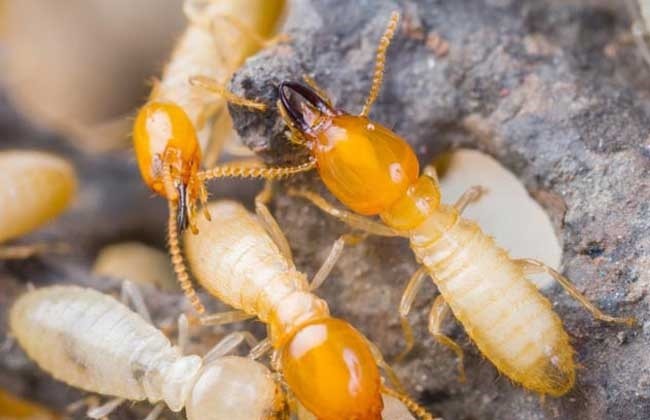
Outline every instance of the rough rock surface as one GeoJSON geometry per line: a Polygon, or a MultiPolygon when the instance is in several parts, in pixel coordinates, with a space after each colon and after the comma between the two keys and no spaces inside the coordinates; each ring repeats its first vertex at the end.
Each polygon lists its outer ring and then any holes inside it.
{"type": "MultiPolygon", "coordinates": [[[[289,16],[285,29],[292,37],[291,43],[272,48],[249,60],[230,85],[235,92],[275,103],[277,83],[310,74],[332,95],[336,105],[353,113],[359,111],[369,88],[376,45],[392,10],[402,10],[403,21],[389,52],[384,85],[371,116],[409,140],[424,163],[440,151],[461,146],[482,149],[512,170],[550,214],[564,248],[563,270],[590,299],[609,312],[635,315],[644,327],[630,329],[599,323],[557,287],[548,294],[573,339],[580,368],[576,389],[565,397],[545,401],[513,385],[484,360],[459,326],[450,322],[446,330],[466,349],[467,384],[458,383],[454,356],[428,336],[426,319],[435,288],[429,286],[416,302],[412,319],[419,343],[407,359],[395,367],[412,394],[433,411],[451,419],[647,419],[650,415],[650,320],[647,316],[650,286],[650,71],[638,57],[633,44],[624,41],[631,22],[621,2],[574,0],[389,1],[298,0],[289,16]]],[[[330,301],[334,313],[348,318],[376,342],[389,358],[398,354],[403,345],[396,311],[403,286],[417,266],[405,240],[372,238],[346,252],[321,293],[330,301]]],[[[290,198],[279,191],[274,210],[294,249],[298,266],[313,274],[344,226],[299,199],[290,198]]],[[[299,161],[306,154],[288,144],[283,135],[284,127],[274,110],[262,115],[231,106],[237,130],[248,145],[272,163],[299,161]]],[[[314,174],[289,180],[323,190],[314,174]]]]}

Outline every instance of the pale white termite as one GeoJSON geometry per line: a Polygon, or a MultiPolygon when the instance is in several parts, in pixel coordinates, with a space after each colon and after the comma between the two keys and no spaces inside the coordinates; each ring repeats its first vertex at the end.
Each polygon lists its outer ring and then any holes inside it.
{"type": "MultiPolygon", "coordinates": [[[[343,418],[380,419],[382,408],[381,391],[394,392],[381,384],[378,365],[395,381],[392,371],[383,360],[377,349],[347,322],[330,316],[328,304],[311,292],[328,274],[340,252],[344,240],[338,241],[326,261],[310,283],[294,266],[286,239],[265,206],[262,198],[258,198],[257,205],[261,220],[257,220],[242,205],[232,201],[209,202],[208,209],[212,215],[212,222],[200,220],[198,234],[186,233],[184,238],[188,260],[200,284],[209,292],[238,310],[204,317],[204,323],[230,322],[253,316],[268,325],[269,344],[275,351],[276,367],[292,392],[303,405],[320,419],[339,419],[343,418]]],[[[421,418],[432,418],[427,412],[405,396],[395,393],[421,418]]],[[[262,195],[266,195],[271,190],[265,190],[262,195]]]]}
{"type": "Polygon", "coordinates": [[[94,290],[75,286],[51,286],[28,292],[17,299],[10,312],[10,327],[13,335],[31,359],[55,378],[72,386],[88,391],[134,401],[147,400],[152,403],[163,402],[173,411],[180,411],[184,406],[189,419],[268,419],[282,403],[276,383],[266,367],[250,358],[223,356],[245,337],[239,333],[226,337],[203,358],[196,355],[182,355],[181,350],[171,344],[165,335],[117,300],[94,290]]]}
{"type": "MultiPolygon", "coordinates": [[[[75,194],[77,183],[75,172],[71,164],[62,158],[48,153],[31,150],[8,150],[0,152],[0,243],[26,234],[50,221],[64,211],[72,200],[75,194]]],[[[30,246],[20,247],[0,247],[0,254],[6,258],[17,257],[21,255],[28,255],[34,250],[30,246]]]]}

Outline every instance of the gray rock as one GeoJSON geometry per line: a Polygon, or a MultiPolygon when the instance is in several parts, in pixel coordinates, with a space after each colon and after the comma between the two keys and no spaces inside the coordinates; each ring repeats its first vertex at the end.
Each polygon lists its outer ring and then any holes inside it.
{"type": "MultiPolygon", "coordinates": [[[[635,315],[643,323],[648,321],[650,278],[650,128],[649,72],[632,45],[619,40],[629,31],[630,20],[620,2],[577,0],[388,1],[297,0],[285,26],[293,41],[267,50],[252,59],[235,76],[230,87],[237,93],[275,103],[277,83],[310,74],[331,94],[336,105],[353,113],[360,111],[369,87],[377,42],[393,9],[403,11],[402,25],[389,51],[384,86],[370,116],[408,139],[424,163],[441,151],[462,146],[487,151],[514,172],[551,216],[564,248],[563,270],[598,306],[611,313],[635,315]]],[[[447,331],[466,349],[467,384],[458,383],[454,355],[434,342],[426,331],[426,318],[435,289],[429,286],[416,302],[412,319],[419,343],[409,357],[395,368],[411,393],[434,412],[451,419],[645,419],[650,417],[650,337],[637,327],[616,338],[622,328],[599,323],[557,287],[549,295],[572,338],[580,366],[576,389],[565,397],[541,403],[538,397],[508,382],[478,352],[458,325],[450,322],[447,331]]],[[[348,318],[378,344],[388,358],[397,355],[403,346],[396,310],[403,287],[416,266],[405,240],[372,238],[346,252],[322,291],[336,314],[348,318]]],[[[290,198],[279,191],[274,210],[293,247],[298,266],[313,274],[336,237],[347,229],[300,199],[290,198]]],[[[271,163],[297,162],[307,155],[286,142],[283,125],[273,109],[262,115],[234,106],[230,110],[243,141],[271,163]]],[[[324,190],[313,173],[287,181],[324,190]]]]}

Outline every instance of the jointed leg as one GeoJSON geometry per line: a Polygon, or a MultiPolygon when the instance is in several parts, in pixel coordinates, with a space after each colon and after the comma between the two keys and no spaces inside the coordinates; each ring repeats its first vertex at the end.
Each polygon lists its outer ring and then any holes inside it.
{"type": "Polygon", "coordinates": [[[487,192],[487,188],[480,186],[472,186],[461,195],[454,205],[454,207],[459,211],[457,212],[462,213],[469,204],[473,202],[478,200],[483,194],[487,192]]]}
{"type": "Polygon", "coordinates": [[[391,382],[395,388],[401,392],[404,392],[404,388],[401,382],[393,369],[385,360],[381,352],[374,343],[366,338],[366,341],[377,365],[381,369],[382,369],[391,382]]]}
{"type": "Polygon", "coordinates": [[[386,53],[397,27],[399,21],[400,15],[398,12],[393,12],[388,25],[380,41],[377,51],[375,67],[374,72],[371,89],[361,112],[359,116],[366,116],[369,114],[371,107],[378,95],[382,82],[386,59],[386,53]]]}
{"type": "Polygon", "coordinates": [[[212,92],[223,97],[227,102],[237,105],[257,110],[262,112],[267,109],[267,105],[257,101],[247,99],[234,94],[227,89],[224,85],[211,78],[204,76],[198,75],[190,78],[189,82],[190,84],[212,92]]]}
{"type": "Polygon", "coordinates": [[[290,189],[288,192],[289,195],[302,197],[310,201],[326,213],[338,219],[356,229],[358,229],[372,235],[385,236],[406,236],[380,223],[364,217],[355,214],[348,211],[337,208],[328,202],[321,196],[313,192],[302,190],[290,189]]]}
{"type": "Polygon", "coordinates": [[[270,338],[266,338],[253,347],[249,353],[248,357],[254,360],[258,359],[272,349],[270,338]]]}
{"type": "Polygon", "coordinates": [[[258,344],[258,340],[248,331],[236,331],[238,332],[233,332],[227,335],[222,339],[210,350],[204,355],[204,363],[206,364],[228,354],[245,341],[252,349],[258,344]]]}
{"type": "Polygon", "coordinates": [[[87,412],[87,417],[94,419],[100,419],[105,418],[109,414],[119,407],[121,404],[125,402],[125,398],[114,398],[102,405],[90,408],[87,412]]]}
{"type": "Polygon", "coordinates": [[[435,166],[431,165],[426,165],[423,171],[424,175],[430,178],[434,181],[436,185],[439,185],[439,178],[435,166]]]}
{"type": "Polygon", "coordinates": [[[165,404],[159,401],[144,419],[145,420],[156,420],[160,415],[164,409],[165,408],[165,404]]]}
{"type": "Polygon", "coordinates": [[[133,307],[138,314],[148,322],[152,323],[150,315],[145,303],[142,295],[139,288],[130,281],[126,280],[122,282],[121,289],[121,302],[128,305],[129,301],[133,307]]]}
{"type": "Polygon", "coordinates": [[[255,199],[256,214],[266,230],[280,250],[284,257],[289,261],[293,260],[291,249],[285,235],[282,231],[277,222],[269,210],[266,204],[270,202],[273,193],[271,181],[266,180],[264,187],[257,195],[255,199]]]}
{"type": "Polygon", "coordinates": [[[246,320],[256,317],[241,310],[233,310],[202,316],[199,320],[200,324],[204,326],[211,326],[222,325],[246,320]]]}
{"type": "Polygon", "coordinates": [[[346,244],[351,245],[355,245],[364,238],[360,236],[349,234],[343,234],[334,243],[327,257],[319,269],[314,276],[309,286],[309,290],[312,291],[320,287],[324,282],[331,272],[331,271],[338,260],[346,244]]]}
{"type": "Polygon", "coordinates": [[[441,295],[436,297],[433,303],[429,318],[429,331],[438,342],[446,346],[455,352],[458,358],[459,378],[461,382],[465,382],[464,361],[464,354],[462,348],[457,343],[447,336],[442,333],[441,328],[442,323],[450,311],[449,307],[441,295]]]}
{"type": "Polygon", "coordinates": [[[408,315],[417,294],[421,289],[422,286],[428,275],[428,271],[425,266],[421,266],[418,270],[416,270],[409,280],[401,298],[399,309],[400,320],[406,345],[404,350],[397,356],[396,361],[403,359],[412,349],[415,341],[413,331],[408,319],[408,315]]]}
{"type": "Polygon", "coordinates": [[[605,314],[592,303],[581,293],[577,289],[570,280],[552,268],[539,261],[531,259],[519,259],[514,261],[522,267],[525,273],[531,274],[538,273],[546,273],[556,280],[565,290],[565,291],[575,299],[596,318],[603,321],[617,323],[621,323],[633,326],[637,324],[636,318],[630,317],[616,317],[605,314]]]}

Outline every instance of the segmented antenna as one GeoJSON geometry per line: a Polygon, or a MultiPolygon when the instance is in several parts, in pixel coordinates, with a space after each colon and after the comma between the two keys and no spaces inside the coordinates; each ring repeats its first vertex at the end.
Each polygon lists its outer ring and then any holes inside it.
{"type": "Polygon", "coordinates": [[[383,79],[386,59],[386,53],[397,27],[400,17],[399,12],[393,12],[388,25],[381,39],[377,50],[375,66],[372,84],[368,97],[360,114],[360,116],[367,116],[369,113],[372,105],[376,99],[380,90],[383,79]]]}
{"type": "Polygon", "coordinates": [[[231,165],[226,164],[218,166],[208,170],[202,171],[197,174],[198,178],[202,181],[218,178],[229,177],[252,178],[263,178],[268,180],[281,178],[310,170],[316,167],[316,163],[314,159],[307,162],[296,166],[280,167],[258,167],[254,166],[237,164],[231,165]]]}

